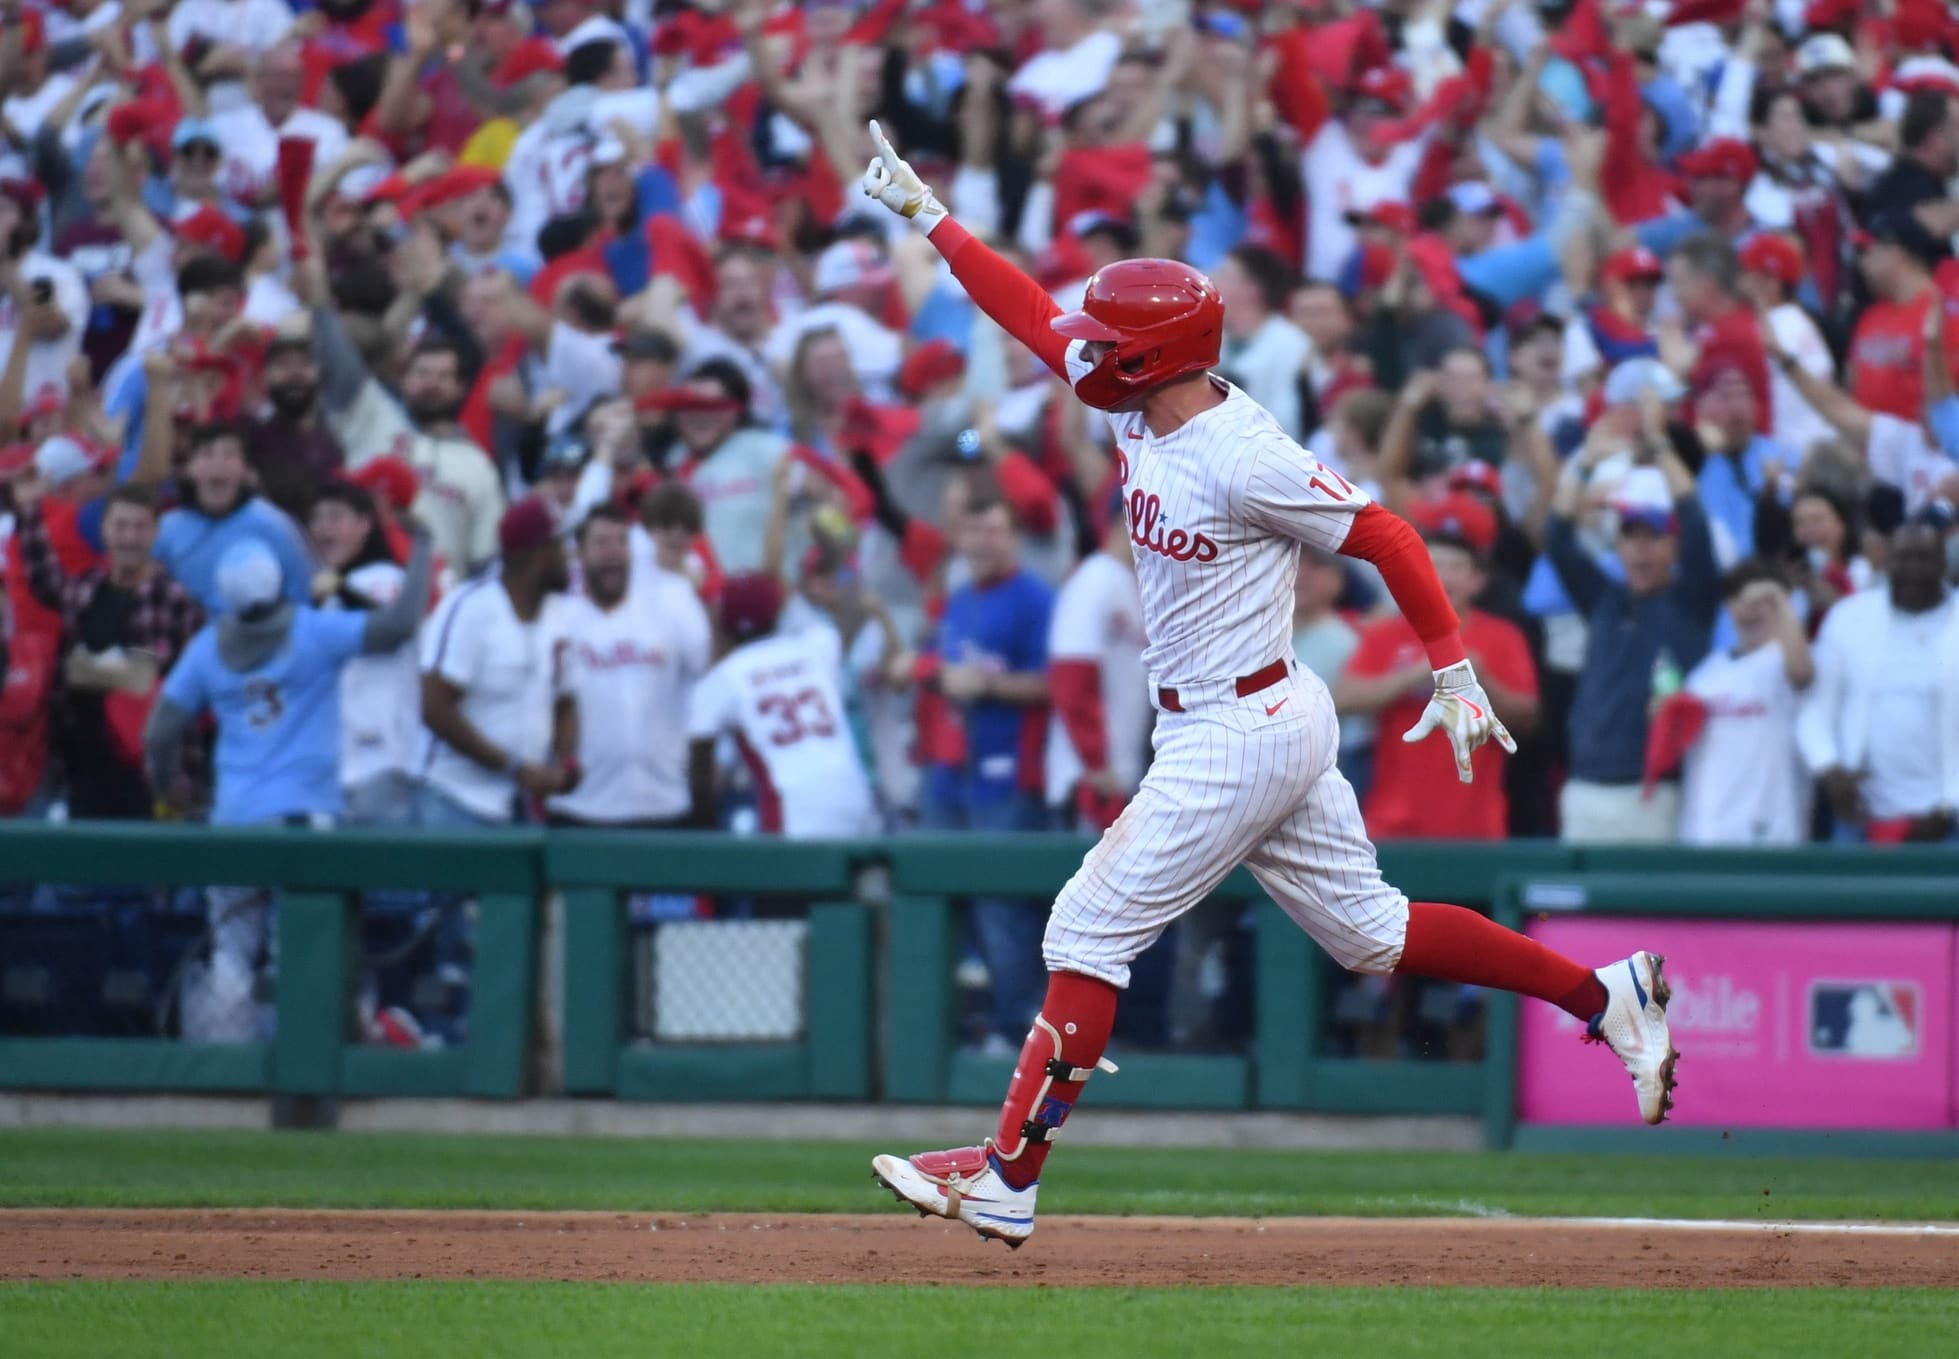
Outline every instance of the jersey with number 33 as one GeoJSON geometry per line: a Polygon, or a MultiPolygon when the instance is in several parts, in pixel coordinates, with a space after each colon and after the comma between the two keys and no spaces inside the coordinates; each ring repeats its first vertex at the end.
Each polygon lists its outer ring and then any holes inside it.
{"type": "Polygon", "coordinates": [[[841,688],[841,648],[835,629],[818,626],[792,636],[776,634],[738,646],[710,668],[695,687],[690,701],[689,736],[697,741],[732,734],[755,786],[761,829],[795,837],[860,835],[872,829],[872,793],[846,717],[841,688]]]}

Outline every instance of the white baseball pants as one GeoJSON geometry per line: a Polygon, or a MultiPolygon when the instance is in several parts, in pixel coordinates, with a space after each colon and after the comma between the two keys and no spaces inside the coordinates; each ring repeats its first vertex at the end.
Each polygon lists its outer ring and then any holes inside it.
{"type": "Polygon", "coordinates": [[[1155,757],[1135,798],[1092,850],[1056,900],[1044,937],[1043,956],[1049,971],[1075,971],[1126,988],[1130,964],[1176,919],[1208,896],[1242,862],[1272,899],[1345,969],[1385,974],[1399,961],[1408,923],[1408,899],[1383,881],[1351,786],[1334,766],[1339,735],[1331,696],[1317,676],[1296,670],[1289,678],[1250,696],[1237,696],[1230,682],[1178,693],[1183,712],[1159,711],[1153,738],[1155,757]]]}

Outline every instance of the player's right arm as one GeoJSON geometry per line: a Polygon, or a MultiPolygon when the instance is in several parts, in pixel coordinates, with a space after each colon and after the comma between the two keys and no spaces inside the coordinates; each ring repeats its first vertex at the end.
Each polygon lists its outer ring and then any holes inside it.
{"type": "Polygon", "coordinates": [[[866,170],[862,182],[865,193],[912,223],[937,248],[976,305],[1059,376],[1069,381],[1066,362],[1069,340],[1053,331],[1051,323],[1062,311],[1049,294],[1023,272],[977,239],[949,215],[928,185],[898,155],[875,121],[869,125],[879,153],[866,170]]]}

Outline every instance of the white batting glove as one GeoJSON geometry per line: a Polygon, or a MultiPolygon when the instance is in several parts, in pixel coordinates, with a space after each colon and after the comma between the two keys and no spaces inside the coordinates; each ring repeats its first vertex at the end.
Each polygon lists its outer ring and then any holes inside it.
{"type": "Polygon", "coordinates": [[[1514,754],[1518,747],[1507,729],[1495,716],[1488,695],[1478,681],[1468,659],[1434,672],[1435,691],[1416,724],[1402,736],[1405,743],[1419,742],[1438,728],[1446,733],[1454,755],[1460,781],[1466,784],[1472,782],[1471,753],[1493,738],[1505,751],[1514,754]]]}
{"type": "Polygon", "coordinates": [[[869,129],[878,151],[877,157],[870,161],[862,180],[863,192],[911,222],[915,229],[928,236],[948,215],[932,190],[906,161],[899,157],[876,120],[871,120],[869,129]]]}

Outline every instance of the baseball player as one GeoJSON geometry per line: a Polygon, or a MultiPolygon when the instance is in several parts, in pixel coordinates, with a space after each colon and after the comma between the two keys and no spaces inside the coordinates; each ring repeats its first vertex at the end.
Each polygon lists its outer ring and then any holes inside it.
{"type": "Polygon", "coordinates": [[[698,682],[689,701],[690,777],[695,824],[712,824],[716,741],[731,733],[754,783],[761,831],[796,837],[864,835],[875,827],[873,796],[844,711],[841,641],[835,628],[813,628],[789,635],[776,630],[784,602],[784,588],[774,576],[746,572],[727,578],[717,602],[717,621],[731,648],[698,682]]]}
{"type": "Polygon", "coordinates": [[[1631,1076],[1644,1121],[1658,1124],[1671,1106],[1674,1067],[1660,957],[1644,950],[1594,972],[1461,906],[1411,901],[1382,880],[1351,788],[1334,766],[1338,727],[1327,687],[1290,662],[1290,615],[1301,543],[1372,562],[1429,654],[1436,690],[1405,741],[1443,732],[1466,782],[1472,753],[1490,738],[1515,750],[1467,660],[1456,617],[1415,530],[1313,458],[1241,391],[1208,372],[1218,361],[1224,307],[1212,281],[1176,260],[1127,260],[1103,267],[1089,281],[1081,310],[1063,314],[1045,291],[963,229],[872,123],[878,153],[863,177],[863,190],[927,236],[977,305],[1071,385],[1078,399],[1109,414],[1146,628],[1155,757],[1136,795],[1056,899],[1042,943],[1050,983],[1011,1080],[994,1136],[978,1147],[873,1159],[874,1176],[905,1202],[1016,1246],[1032,1234],[1038,1175],[1054,1139],[1090,1074],[1115,1070],[1103,1054],[1130,963],[1242,862],[1281,908],[1348,970],[1394,972],[1514,991],[1553,1003],[1587,1023],[1587,1038],[1609,1045],[1631,1076]]]}

